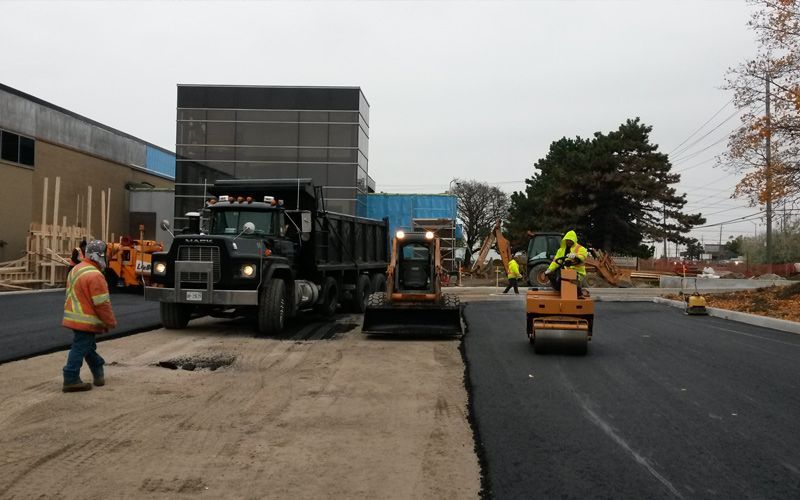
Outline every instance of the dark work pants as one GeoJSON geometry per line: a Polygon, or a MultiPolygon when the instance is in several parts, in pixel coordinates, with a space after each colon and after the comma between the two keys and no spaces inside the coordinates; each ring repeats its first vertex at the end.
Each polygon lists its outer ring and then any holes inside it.
{"type": "Polygon", "coordinates": [[[99,376],[103,375],[103,366],[105,362],[101,356],[96,351],[96,335],[92,333],[75,330],[73,330],[74,334],[73,342],[67,358],[67,363],[63,369],[64,383],[67,384],[80,382],[80,368],[85,360],[91,371],[94,376],[99,376]]]}
{"type": "Polygon", "coordinates": [[[510,278],[508,279],[509,283],[503,293],[505,294],[506,293],[513,287],[516,294],[519,294],[518,285],[518,279],[516,278],[510,278]]]}

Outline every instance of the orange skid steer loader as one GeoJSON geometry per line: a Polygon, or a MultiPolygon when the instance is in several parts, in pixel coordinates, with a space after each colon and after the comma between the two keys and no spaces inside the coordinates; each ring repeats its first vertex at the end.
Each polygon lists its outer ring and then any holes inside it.
{"type": "Polygon", "coordinates": [[[442,279],[445,273],[441,265],[440,240],[430,231],[423,233],[407,233],[398,230],[393,241],[391,259],[387,269],[386,291],[373,293],[369,298],[364,317],[362,330],[363,334],[400,334],[422,336],[430,335],[441,336],[460,336],[463,332],[459,298],[454,295],[442,293],[441,286],[442,279]]]}
{"type": "Polygon", "coordinates": [[[559,276],[558,290],[543,288],[532,288],[527,292],[526,303],[526,322],[529,341],[533,344],[535,353],[540,354],[553,351],[585,355],[588,349],[588,342],[591,340],[594,320],[594,303],[588,295],[579,293],[577,272],[567,267],[573,264],[565,257],[561,257],[556,260],[559,276]]]}

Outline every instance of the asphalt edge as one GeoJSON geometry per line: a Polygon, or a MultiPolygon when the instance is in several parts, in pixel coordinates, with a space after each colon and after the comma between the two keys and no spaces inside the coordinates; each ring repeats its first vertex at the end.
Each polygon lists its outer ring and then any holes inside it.
{"type": "MultiPolygon", "coordinates": [[[[708,307],[707,310],[710,316],[759,327],[800,335],[800,323],[791,321],[724,309],[708,307]]],[[[685,302],[658,297],[596,297],[595,300],[599,302],[650,302],[669,306],[681,309],[685,308],[685,302]]]]}
{"type": "Polygon", "coordinates": [[[4,291],[0,292],[0,297],[8,295],[23,295],[45,293],[60,291],[64,293],[65,289],[64,287],[55,288],[32,290],[4,291]]]}
{"type": "MultiPolygon", "coordinates": [[[[162,328],[162,323],[143,326],[138,328],[123,331],[115,333],[103,334],[97,337],[96,340],[99,343],[147,332],[162,328]]],[[[29,359],[40,356],[66,351],[71,348],[71,340],[65,344],[16,357],[5,360],[0,360],[0,365],[29,359]]],[[[65,333],[65,339],[69,339],[69,333],[65,333]]]]}
{"type": "Polygon", "coordinates": [[[474,401],[473,386],[469,371],[469,366],[466,353],[466,338],[469,333],[469,324],[465,313],[468,303],[462,303],[462,316],[464,324],[464,331],[458,348],[464,365],[464,370],[463,381],[467,394],[467,420],[473,433],[474,451],[478,459],[480,471],[480,485],[479,498],[488,500],[493,498],[487,453],[482,441],[475,412],[474,401]]]}

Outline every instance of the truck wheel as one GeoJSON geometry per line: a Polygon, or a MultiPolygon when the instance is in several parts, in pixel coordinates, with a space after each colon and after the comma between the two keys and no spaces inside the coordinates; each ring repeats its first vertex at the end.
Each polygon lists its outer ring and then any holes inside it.
{"type": "Polygon", "coordinates": [[[373,292],[385,292],[386,284],[386,277],[383,273],[379,273],[372,276],[372,288],[373,292]]]}
{"type": "Polygon", "coordinates": [[[359,314],[363,313],[366,309],[369,297],[373,293],[371,281],[367,275],[359,275],[357,279],[352,301],[352,308],[353,312],[359,314]]]}
{"type": "Polygon", "coordinates": [[[387,294],[385,292],[375,292],[369,296],[367,305],[370,307],[382,307],[388,304],[387,294]]]}
{"type": "Polygon", "coordinates": [[[160,302],[160,315],[163,326],[168,329],[184,329],[187,325],[191,317],[191,306],[187,304],[160,302]]]}
{"type": "Polygon", "coordinates": [[[280,279],[273,279],[261,290],[258,311],[258,329],[260,334],[265,335],[277,335],[283,330],[287,314],[288,304],[286,297],[286,286],[284,281],[280,279]]]}
{"type": "Polygon", "coordinates": [[[530,285],[538,287],[546,287],[550,286],[550,281],[547,275],[545,275],[545,270],[546,272],[550,264],[544,263],[534,265],[531,269],[528,276],[530,285]]]}
{"type": "Polygon", "coordinates": [[[322,302],[314,307],[316,312],[325,316],[330,316],[335,314],[338,305],[339,293],[339,289],[337,281],[331,277],[327,277],[325,280],[322,291],[322,302]]]}

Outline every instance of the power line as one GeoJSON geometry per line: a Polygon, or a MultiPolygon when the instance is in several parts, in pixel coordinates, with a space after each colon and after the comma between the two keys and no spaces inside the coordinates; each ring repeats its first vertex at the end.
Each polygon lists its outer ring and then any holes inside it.
{"type": "Polygon", "coordinates": [[[734,101],[732,97],[725,105],[716,112],[705,122],[696,130],[685,139],[677,146],[667,154],[670,155],[682,146],[698,133],[709,123],[725,109],[734,101]]]}
{"type": "Polygon", "coordinates": [[[676,151],[671,152],[670,155],[675,154],[676,156],[680,156],[684,154],[688,151],[694,146],[698,144],[703,141],[703,140],[739,114],[740,114],[740,110],[736,109],[733,113],[729,115],[721,122],[701,136],[689,144],[676,151]]]}

